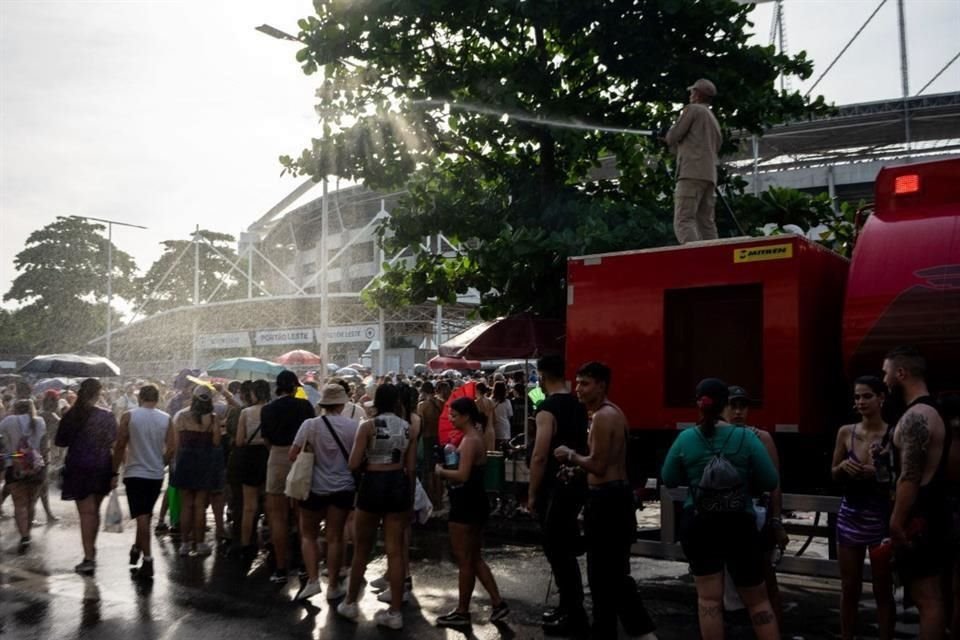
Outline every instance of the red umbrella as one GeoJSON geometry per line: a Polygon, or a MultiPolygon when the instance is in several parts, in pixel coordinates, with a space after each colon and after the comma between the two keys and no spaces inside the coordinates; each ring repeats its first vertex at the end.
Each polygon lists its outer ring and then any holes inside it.
{"type": "Polygon", "coordinates": [[[450,404],[461,397],[476,398],[476,382],[470,381],[453,390],[450,396],[446,402],[440,416],[438,430],[438,439],[439,443],[444,445],[448,442],[458,446],[462,438],[462,433],[456,430],[449,417],[450,404]]]}
{"type": "Polygon", "coordinates": [[[482,362],[474,360],[467,360],[462,358],[439,356],[435,356],[427,362],[428,367],[434,370],[441,371],[446,369],[467,370],[479,370],[482,362]]]}
{"type": "Polygon", "coordinates": [[[482,360],[517,359],[536,359],[545,355],[564,354],[565,321],[539,317],[531,313],[521,313],[515,315],[496,319],[475,326],[457,335],[439,346],[439,355],[458,358],[472,358],[482,360]]]}
{"type": "Polygon", "coordinates": [[[311,352],[304,350],[294,350],[281,355],[275,359],[276,363],[288,366],[301,366],[318,365],[322,364],[322,360],[320,356],[311,352]]]}

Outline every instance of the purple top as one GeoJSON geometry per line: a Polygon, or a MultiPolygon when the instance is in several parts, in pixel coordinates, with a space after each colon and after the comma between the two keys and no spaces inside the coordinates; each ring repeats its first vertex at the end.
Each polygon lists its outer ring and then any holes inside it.
{"type": "Polygon", "coordinates": [[[112,412],[98,407],[91,407],[88,415],[82,423],[78,423],[71,411],[64,415],[56,436],[56,445],[68,448],[64,463],[63,500],[81,500],[92,494],[102,496],[108,494],[112,473],[112,450],[117,437],[117,422],[112,412]]]}

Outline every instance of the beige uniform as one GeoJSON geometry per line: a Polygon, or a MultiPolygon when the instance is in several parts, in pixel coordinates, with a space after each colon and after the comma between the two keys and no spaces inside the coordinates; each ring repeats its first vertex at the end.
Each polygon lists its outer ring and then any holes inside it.
{"type": "Polygon", "coordinates": [[[715,187],[717,180],[717,164],[718,152],[722,139],[719,125],[711,110],[704,104],[689,104],[684,109],[679,119],[667,133],[666,140],[670,147],[677,155],[677,182],[675,194],[674,228],[677,239],[681,244],[692,241],[718,238],[715,220],[715,187]]]}

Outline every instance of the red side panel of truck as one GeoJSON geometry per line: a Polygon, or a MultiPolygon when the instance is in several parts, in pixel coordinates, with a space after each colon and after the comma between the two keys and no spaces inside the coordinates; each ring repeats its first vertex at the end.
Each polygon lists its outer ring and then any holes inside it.
{"type": "Polygon", "coordinates": [[[738,238],[697,243],[681,246],[572,258],[568,265],[567,360],[571,380],[579,364],[598,359],[613,368],[611,400],[623,408],[633,429],[667,431],[687,427],[696,420],[694,389],[699,380],[710,375],[747,388],[756,401],[749,421],[756,426],[779,433],[820,434],[834,428],[837,387],[842,387],[842,363],[840,359],[840,326],[848,261],[800,236],[786,235],[763,238],[738,238]]]}
{"type": "Polygon", "coordinates": [[[857,242],[850,271],[844,317],[843,347],[850,377],[880,372],[884,354],[893,347],[904,344],[917,346],[928,359],[930,384],[939,391],[960,390],[960,159],[892,167],[882,170],[877,178],[875,213],[868,219],[857,242]]]}

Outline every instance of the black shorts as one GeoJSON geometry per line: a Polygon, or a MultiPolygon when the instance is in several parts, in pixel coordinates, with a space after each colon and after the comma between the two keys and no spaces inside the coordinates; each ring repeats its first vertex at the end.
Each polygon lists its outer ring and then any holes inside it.
{"type": "Polygon", "coordinates": [[[161,478],[156,480],[132,477],[130,478],[125,478],[124,481],[131,518],[135,518],[142,515],[151,515],[161,490],[163,482],[161,478]]]}
{"type": "Polygon", "coordinates": [[[265,445],[250,445],[236,448],[232,451],[233,460],[232,464],[234,467],[231,477],[243,485],[257,487],[264,485],[266,481],[269,450],[265,445]]]}
{"type": "Polygon", "coordinates": [[[909,541],[908,545],[895,548],[895,566],[903,584],[909,584],[912,580],[941,576],[952,555],[948,523],[945,516],[936,520],[933,526],[916,524],[911,520],[907,525],[907,530],[920,530],[909,541]]]}
{"type": "Polygon", "coordinates": [[[311,493],[307,499],[299,502],[301,508],[311,511],[324,511],[329,505],[347,511],[353,510],[356,493],[353,491],[342,491],[329,494],[321,494],[311,493]]]}
{"type": "Polygon", "coordinates": [[[690,565],[691,573],[696,577],[718,574],[726,567],[736,587],[753,587],[764,583],[764,550],[756,524],[756,517],[751,513],[715,513],[694,515],[688,511],[685,515],[685,522],[682,535],[682,547],[690,565]]]}
{"type": "Polygon", "coordinates": [[[463,487],[449,489],[450,508],[448,522],[470,525],[484,525],[489,517],[490,507],[488,497],[484,491],[471,490],[463,487]]]}
{"type": "Polygon", "coordinates": [[[365,471],[359,487],[356,504],[357,509],[376,514],[397,513],[405,513],[412,510],[413,500],[410,481],[402,470],[392,471],[365,471]]]}

